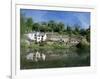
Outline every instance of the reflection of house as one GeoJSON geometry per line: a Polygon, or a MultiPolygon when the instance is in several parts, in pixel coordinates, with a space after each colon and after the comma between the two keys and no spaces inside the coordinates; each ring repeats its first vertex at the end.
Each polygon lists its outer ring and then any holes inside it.
{"type": "Polygon", "coordinates": [[[26,34],[29,40],[38,42],[45,41],[46,41],[47,37],[45,33],[37,32],[32,32],[27,34],[26,34]]]}
{"type": "Polygon", "coordinates": [[[26,59],[29,60],[36,61],[37,63],[40,59],[41,60],[45,61],[46,59],[46,54],[42,53],[41,53],[37,51],[38,52],[32,53],[30,53],[26,55],[26,59]]]}

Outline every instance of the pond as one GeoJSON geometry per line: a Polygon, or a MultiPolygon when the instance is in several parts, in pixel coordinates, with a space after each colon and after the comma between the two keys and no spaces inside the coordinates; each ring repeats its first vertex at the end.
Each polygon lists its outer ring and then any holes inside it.
{"type": "Polygon", "coordinates": [[[90,55],[89,51],[88,53],[81,54],[81,56],[78,52],[77,54],[77,50],[76,48],[64,49],[56,49],[52,50],[40,49],[36,50],[32,49],[28,48],[30,49],[27,49],[23,51],[21,51],[21,53],[20,60],[21,60],[20,64],[21,64],[20,68],[23,69],[32,69],[47,68],[52,68],[67,67],[77,67],[86,66],[90,66],[90,55]]]}

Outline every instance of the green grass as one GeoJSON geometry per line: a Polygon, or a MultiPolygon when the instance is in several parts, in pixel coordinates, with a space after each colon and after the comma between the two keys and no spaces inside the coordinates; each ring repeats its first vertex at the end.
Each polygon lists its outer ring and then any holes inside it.
{"type": "MultiPolygon", "coordinates": [[[[44,45],[41,45],[41,44],[35,44],[35,43],[32,43],[30,46],[28,46],[29,47],[33,49],[37,49],[38,50],[38,49],[66,49],[66,48],[70,48],[67,45],[56,43],[50,45],[50,44],[44,44],[44,45]]],[[[26,47],[27,47],[27,46],[26,47]]]]}

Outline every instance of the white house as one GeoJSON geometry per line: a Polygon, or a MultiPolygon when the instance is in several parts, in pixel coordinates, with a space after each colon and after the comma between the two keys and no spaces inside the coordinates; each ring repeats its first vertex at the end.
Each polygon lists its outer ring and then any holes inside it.
{"type": "Polygon", "coordinates": [[[45,41],[46,41],[47,37],[48,36],[44,33],[40,32],[32,32],[25,35],[27,36],[29,40],[38,42],[45,41]]]}

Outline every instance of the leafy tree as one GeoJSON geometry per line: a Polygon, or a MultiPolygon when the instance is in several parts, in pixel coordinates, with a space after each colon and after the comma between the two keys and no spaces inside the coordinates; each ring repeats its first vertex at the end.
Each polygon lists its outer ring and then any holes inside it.
{"type": "Polygon", "coordinates": [[[81,35],[84,36],[86,35],[86,30],[85,29],[81,29],[80,32],[81,35]]]}
{"type": "Polygon", "coordinates": [[[66,32],[71,35],[72,33],[72,27],[68,25],[67,24],[66,32]]]}
{"type": "Polygon", "coordinates": [[[85,31],[87,31],[86,38],[89,43],[90,41],[90,27],[85,31]]]}
{"type": "Polygon", "coordinates": [[[49,27],[52,29],[53,33],[56,27],[56,23],[52,20],[48,22],[48,27],[49,27]]]}
{"type": "Polygon", "coordinates": [[[46,22],[42,22],[41,25],[43,26],[47,26],[47,23],[46,22]]]}
{"type": "Polygon", "coordinates": [[[90,42],[90,27],[87,29],[82,29],[80,30],[80,34],[85,37],[86,37],[87,41],[90,42]]]}
{"type": "Polygon", "coordinates": [[[26,28],[27,32],[31,32],[32,30],[33,22],[32,18],[28,18],[26,22],[26,26],[27,30],[26,28]]]}
{"type": "Polygon", "coordinates": [[[26,19],[24,14],[20,14],[20,33],[22,36],[25,32],[26,28],[25,19],[26,19]]]}
{"type": "Polygon", "coordinates": [[[64,24],[61,22],[59,22],[56,27],[56,31],[59,32],[63,32],[64,30],[64,24]]]}
{"type": "Polygon", "coordinates": [[[77,24],[76,23],[73,27],[73,34],[78,35],[80,34],[80,26],[77,24]]]}
{"type": "Polygon", "coordinates": [[[41,32],[45,32],[48,31],[48,27],[46,22],[42,22],[40,26],[40,30],[41,32]]]}
{"type": "Polygon", "coordinates": [[[80,31],[80,26],[76,25],[75,28],[75,30],[78,34],[80,31]]]}
{"type": "Polygon", "coordinates": [[[34,23],[32,27],[32,31],[40,31],[40,24],[38,23],[34,23]]]}
{"type": "MultiPolygon", "coordinates": [[[[79,42],[76,46],[78,49],[77,48],[77,53],[80,55],[82,55],[90,52],[90,45],[86,42],[88,41],[83,40],[79,42]]],[[[85,39],[85,38],[84,37],[84,39],[85,39]]]]}

